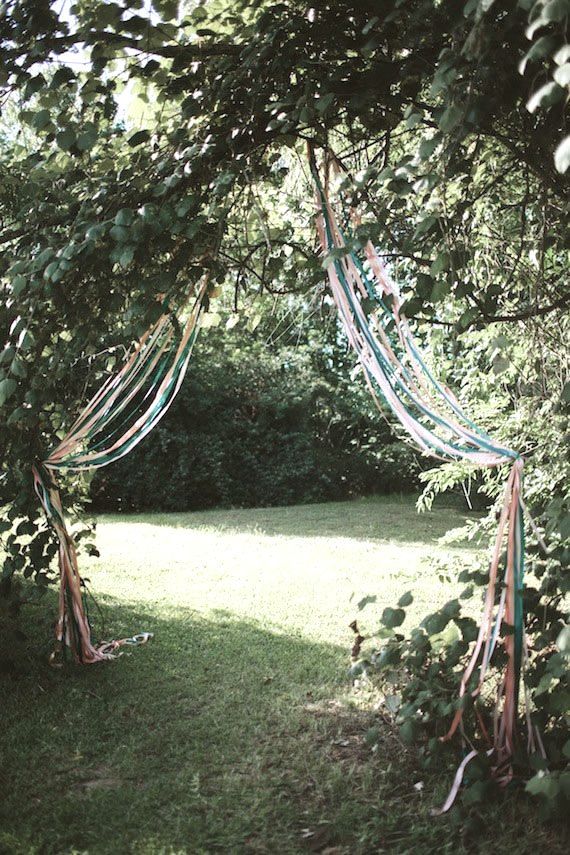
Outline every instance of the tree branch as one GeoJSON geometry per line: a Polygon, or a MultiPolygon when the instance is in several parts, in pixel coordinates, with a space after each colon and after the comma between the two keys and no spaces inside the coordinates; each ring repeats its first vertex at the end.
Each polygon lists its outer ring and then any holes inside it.
{"type": "MultiPolygon", "coordinates": [[[[548,306],[536,307],[530,307],[517,313],[508,315],[489,315],[482,312],[482,317],[487,323],[502,322],[513,322],[530,319],[534,317],[543,316],[559,309],[570,305],[570,294],[566,294],[558,300],[548,306]]],[[[467,326],[472,326],[478,322],[476,319],[467,326]]]]}

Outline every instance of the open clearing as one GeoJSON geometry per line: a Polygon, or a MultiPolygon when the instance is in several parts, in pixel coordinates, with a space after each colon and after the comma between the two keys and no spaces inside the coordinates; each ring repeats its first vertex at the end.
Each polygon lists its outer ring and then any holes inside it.
{"type": "Polygon", "coordinates": [[[388,726],[379,749],[372,753],[364,738],[376,715],[354,692],[347,675],[352,634],[348,625],[359,614],[356,604],[364,595],[377,594],[378,602],[361,614],[373,626],[377,615],[408,589],[414,592],[412,615],[421,616],[458,593],[455,585],[440,580],[430,561],[472,556],[475,546],[440,546],[437,539],[466,520],[467,514],[446,507],[418,517],[411,499],[383,498],[300,507],[100,518],[98,533],[99,559],[83,560],[82,569],[99,601],[102,617],[91,608],[97,636],[120,637],[147,630],[155,640],[103,666],[51,669],[47,665],[55,600],[52,594],[25,616],[28,644],[17,674],[4,682],[1,751],[0,851],[8,853],[303,853],[408,853],[490,851],[500,822],[505,852],[566,851],[555,832],[540,825],[524,796],[487,810],[484,818],[455,811],[443,819],[430,819],[429,809],[441,802],[451,778],[446,770],[437,778],[423,773],[414,752],[403,747],[388,726]]]}

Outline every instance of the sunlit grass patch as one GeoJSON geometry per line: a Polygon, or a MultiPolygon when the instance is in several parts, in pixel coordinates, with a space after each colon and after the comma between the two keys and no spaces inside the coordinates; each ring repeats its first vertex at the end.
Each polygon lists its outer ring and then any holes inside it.
{"type": "MultiPolygon", "coordinates": [[[[120,637],[144,630],[155,633],[153,641],[105,665],[54,670],[45,665],[55,604],[53,594],[27,618],[29,659],[6,685],[1,742],[3,798],[0,804],[0,852],[167,853],[294,853],[303,851],[346,853],[487,851],[493,837],[491,825],[476,833],[458,819],[432,820],[428,810],[443,797],[450,775],[422,774],[413,750],[403,746],[387,723],[373,752],[365,734],[380,722],[372,703],[354,695],[347,674],[354,616],[373,623],[378,613],[410,588],[415,594],[411,617],[419,617],[455,595],[455,584],[440,579],[429,563],[435,555],[444,560],[474,556],[473,546],[438,546],[437,539],[466,515],[451,509],[417,517],[412,501],[397,498],[294,508],[101,518],[98,539],[101,557],[81,564],[100,603],[105,625],[91,607],[98,636],[120,637]],[[357,601],[372,593],[378,600],[359,615],[357,601]]],[[[555,838],[528,819],[526,843],[519,840],[517,808],[508,807],[505,848],[531,853],[546,847],[559,852],[555,838]]]]}

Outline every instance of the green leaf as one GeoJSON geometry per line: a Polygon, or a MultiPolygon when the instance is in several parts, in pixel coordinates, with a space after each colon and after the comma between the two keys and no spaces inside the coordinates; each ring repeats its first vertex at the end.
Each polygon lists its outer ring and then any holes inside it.
{"type": "Polygon", "coordinates": [[[96,241],[100,239],[104,235],[105,231],[105,226],[102,224],[95,224],[86,229],[86,238],[90,241],[96,241]]]}
{"type": "Polygon", "coordinates": [[[546,108],[551,106],[558,102],[565,94],[564,89],[555,82],[548,82],[537,90],[529,100],[526,105],[527,110],[532,114],[539,108],[546,108]]]}
{"type": "Polygon", "coordinates": [[[402,725],[399,732],[401,740],[407,745],[413,744],[417,737],[418,733],[418,725],[416,721],[412,719],[407,719],[402,725]]]}
{"type": "Polygon", "coordinates": [[[488,796],[489,786],[489,782],[484,780],[480,781],[476,781],[465,789],[463,799],[465,804],[468,805],[480,803],[488,796]]]}
{"type": "Polygon", "coordinates": [[[76,140],[76,135],[74,130],[70,128],[65,129],[57,134],[56,139],[57,144],[61,149],[65,151],[69,151],[75,144],[76,140]]]}
{"type": "Polygon", "coordinates": [[[405,619],[405,612],[402,608],[394,609],[389,607],[384,609],[381,619],[383,625],[391,629],[401,625],[405,619]]]}
{"type": "Polygon", "coordinates": [[[460,329],[467,329],[479,316],[479,311],[477,307],[471,306],[464,311],[460,317],[458,323],[460,329]]]}
{"type": "Polygon", "coordinates": [[[114,219],[115,225],[120,226],[130,226],[134,219],[134,213],[132,209],[128,208],[123,208],[118,211],[114,219]]]}
{"type": "Polygon", "coordinates": [[[44,108],[34,114],[32,121],[32,126],[38,130],[41,130],[47,126],[50,121],[50,114],[49,110],[44,108]]]}
{"type": "Polygon", "coordinates": [[[452,617],[444,613],[434,613],[429,615],[423,620],[421,624],[425,629],[428,636],[436,635],[442,633],[452,617]]]}
{"type": "Polygon", "coordinates": [[[557,42],[557,40],[552,36],[548,35],[540,38],[532,45],[519,64],[519,73],[524,74],[527,64],[550,54],[550,52],[557,42]]]}
{"type": "Polygon", "coordinates": [[[478,627],[476,622],[473,618],[467,617],[462,618],[456,618],[455,622],[461,632],[462,638],[464,641],[469,643],[475,641],[478,635],[478,627]]]}
{"type": "Polygon", "coordinates": [[[448,282],[444,279],[440,279],[434,283],[431,293],[431,301],[434,303],[440,302],[442,300],[450,293],[450,286],[448,282]]]}
{"type": "Polygon", "coordinates": [[[563,20],[570,14],[570,8],[567,0],[548,0],[550,1],[543,5],[535,4],[532,10],[539,9],[539,14],[530,24],[526,31],[527,38],[532,39],[536,31],[545,26],[551,23],[556,23],[563,20]]]}
{"type": "Polygon", "coordinates": [[[110,230],[110,234],[114,241],[121,243],[125,243],[129,238],[129,230],[123,226],[114,225],[110,230]]]}
{"type": "Polygon", "coordinates": [[[413,596],[410,590],[401,596],[398,602],[398,606],[404,608],[410,605],[413,601],[413,596]]]}
{"type": "Polygon", "coordinates": [[[15,391],[17,387],[17,383],[14,379],[6,378],[0,381],[0,407],[4,405],[8,401],[15,391]]]}
{"type": "Polygon", "coordinates": [[[27,284],[27,280],[25,276],[18,274],[13,278],[12,283],[12,292],[14,296],[19,296],[24,290],[27,284]]]}
{"type": "Polygon", "coordinates": [[[445,110],[438,123],[440,128],[443,133],[449,133],[457,127],[461,121],[464,115],[464,108],[452,104],[445,110]]]}
{"type": "Polygon", "coordinates": [[[45,77],[41,74],[39,74],[29,80],[25,88],[23,98],[27,99],[44,87],[46,83],[45,77]]]}
{"type": "Polygon", "coordinates": [[[150,132],[147,130],[141,130],[132,135],[128,140],[128,144],[133,147],[137,146],[149,140],[150,138],[150,132]]]}
{"type": "Polygon", "coordinates": [[[450,263],[450,256],[447,251],[439,252],[431,266],[430,273],[435,276],[449,269],[450,263]]]}
{"type": "Polygon", "coordinates": [[[565,63],[565,64],[554,70],[553,77],[556,82],[562,87],[566,87],[570,85],[570,62],[565,63]]]}
{"type": "Polygon", "coordinates": [[[124,248],[120,255],[119,259],[119,263],[121,267],[126,268],[130,265],[134,257],[135,250],[134,246],[131,245],[124,248]]]}
{"type": "Polygon", "coordinates": [[[562,654],[566,656],[570,656],[570,625],[566,625],[561,631],[558,636],[556,640],[556,645],[558,649],[562,654]]]}
{"type": "Polygon", "coordinates": [[[570,539],[570,513],[564,513],[560,518],[558,522],[558,529],[560,533],[562,540],[570,539]]]}
{"type": "Polygon", "coordinates": [[[418,154],[420,159],[423,160],[429,159],[441,141],[441,135],[437,134],[429,138],[423,139],[419,146],[418,154]]]}
{"type": "Polygon", "coordinates": [[[184,218],[194,205],[195,204],[195,200],[193,196],[188,196],[183,199],[176,205],[175,210],[177,217],[184,218]]]}
{"type": "Polygon", "coordinates": [[[563,174],[567,171],[570,165],[570,135],[565,137],[557,147],[554,156],[554,160],[557,171],[563,174]]]}
{"type": "Polygon", "coordinates": [[[27,377],[27,370],[25,362],[18,357],[16,357],[13,361],[10,368],[11,373],[16,377],[21,379],[27,377]]]}
{"type": "Polygon", "coordinates": [[[92,123],[83,129],[77,136],[77,147],[82,151],[88,151],[93,147],[97,140],[97,129],[92,123]]]}
{"type": "Polygon", "coordinates": [[[44,279],[48,280],[52,280],[55,275],[59,269],[59,261],[54,261],[47,265],[44,271],[43,275],[44,279]]]}
{"type": "Polygon", "coordinates": [[[329,106],[334,102],[335,98],[335,93],[329,93],[319,98],[315,103],[315,107],[317,111],[322,114],[326,111],[329,106]]]}
{"type": "Polygon", "coordinates": [[[527,782],[525,789],[532,795],[544,797],[549,800],[555,799],[560,790],[560,786],[558,777],[550,773],[545,773],[541,771],[527,782]]]}
{"type": "Polygon", "coordinates": [[[414,233],[413,240],[415,240],[421,235],[426,233],[430,230],[437,224],[438,220],[436,216],[430,214],[422,219],[417,226],[414,233]]]}
{"type": "Polygon", "coordinates": [[[570,44],[565,44],[555,53],[553,57],[554,61],[557,65],[562,65],[570,61],[570,44]]]}
{"type": "Polygon", "coordinates": [[[65,66],[61,67],[55,72],[51,81],[51,88],[58,88],[63,85],[73,82],[76,78],[74,72],[69,68],[65,66]]]}
{"type": "Polygon", "coordinates": [[[368,604],[375,603],[377,599],[377,595],[368,595],[363,598],[357,603],[357,607],[359,611],[363,610],[368,604]]]}
{"type": "Polygon", "coordinates": [[[370,297],[366,297],[361,300],[361,306],[364,313],[368,316],[378,308],[378,304],[376,300],[370,297]]]}
{"type": "Polygon", "coordinates": [[[402,703],[402,696],[397,693],[391,695],[387,695],[384,700],[384,704],[392,715],[396,714],[400,708],[402,703]]]}

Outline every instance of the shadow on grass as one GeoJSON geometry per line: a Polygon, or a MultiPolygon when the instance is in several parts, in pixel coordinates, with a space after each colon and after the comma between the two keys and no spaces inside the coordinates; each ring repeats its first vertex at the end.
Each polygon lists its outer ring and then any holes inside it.
{"type": "MultiPolygon", "coordinates": [[[[112,613],[114,634],[120,637],[142,629],[156,633],[153,641],[109,663],[81,668],[69,666],[56,670],[45,665],[43,640],[50,621],[43,616],[54,604],[50,595],[29,627],[31,658],[4,687],[3,727],[0,736],[3,796],[0,806],[0,852],[86,851],[91,852],[288,852],[303,851],[303,828],[322,829],[322,795],[331,785],[330,771],[319,755],[319,744],[332,741],[348,719],[362,744],[362,721],[348,712],[330,693],[341,695],[345,684],[346,650],[280,634],[222,612],[212,621],[183,608],[162,619],[138,604],[116,603],[112,613]]],[[[342,794],[341,778],[332,776],[342,794]]],[[[333,814],[345,810],[336,802],[333,814]]],[[[323,839],[330,839],[328,823],[323,839]]]]}
{"type": "Polygon", "coordinates": [[[415,496],[380,496],[344,502],[250,509],[225,509],[179,513],[126,514],[119,516],[102,516],[100,521],[111,522],[121,519],[167,527],[182,527],[192,530],[216,529],[221,532],[307,538],[347,538],[356,540],[413,544],[432,544],[451,529],[458,528],[479,517],[478,513],[461,510],[455,507],[442,508],[419,514],[415,506],[415,496]]]}
{"type": "MultiPolygon", "coordinates": [[[[450,776],[417,772],[413,757],[388,728],[381,732],[378,750],[373,755],[363,739],[373,715],[350,706],[345,697],[346,651],[334,645],[311,642],[301,636],[281,635],[264,626],[221,610],[212,620],[180,607],[158,617],[150,604],[115,602],[112,613],[113,633],[118,637],[140,630],[155,632],[155,640],[107,664],[51,670],[45,662],[45,643],[54,601],[51,592],[35,615],[28,615],[29,659],[17,676],[2,685],[0,848],[1,853],[142,853],[300,853],[311,851],[337,855],[380,852],[415,853],[489,852],[494,842],[494,822],[498,822],[500,806],[488,808],[497,815],[477,823],[475,840],[467,840],[461,821],[431,819],[428,809],[442,798],[450,776]],[[425,784],[424,790],[414,787],[420,773],[425,784]]],[[[508,806],[501,814],[505,850],[565,852],[563,843],[525,817],[525,839],[520,838],[520,815],[508,806]]]]}

